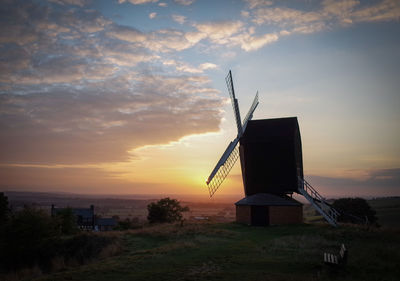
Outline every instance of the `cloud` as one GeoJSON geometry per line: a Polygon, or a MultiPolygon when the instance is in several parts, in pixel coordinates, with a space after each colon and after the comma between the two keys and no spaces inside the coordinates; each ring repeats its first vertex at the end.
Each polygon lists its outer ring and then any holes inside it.
{"type": "Polygon", "coordinates": [[[400,2],[395,0],[385,0],[381,2],[374,5],[369,5],[353,12],[352,16],[356,22],[365,22],[388,21],[398,21],[400,17],[400,2]]]}
{"type": "Polygon", "coordinates": [[[199,68],[203,70],[212,69],[214,69],[218,67],[216,64],[210,63],[204,63],[200,65],[199,68]]]}
{"type": "Polygon", "coordinates": [[[358,0],[339,1],[329,0],[324,0],[322,3],[322,9],[321,14],[325,17],[335,17],[338,22],[341,23],[347,24],[352,22],[351,17],[351,15],[354,10],[360,3],[358,0]]]}
{"type": "Polygon", "coordinates": [[[264,7],[259,4],[259,1],[249,1],[249,4],[252,8],[251,13],[252,21],[258,25],[271,25],[283,28],[287,35],[294,33],[311,33],[320,31],[338,25],[348,25],[360,22],[391,21],[399,20],[400,14],[400,3],[395,0],[385,0],[372,4],[366,4],[356,0],[345,0],[341,1],[327,0],[323,0],[319,8],[307,11],[305,10],[283,7],[264,7]]]}
{"type": "Polygon", "coordinates": [[[187,6],[192,4],[196,1],[194,0],[174,0],[176,4],[177,3],[178,4],[187,6]]]}
{"type": "Polygon", "coordinates": [[[238,46],[247,51],[254,51],[266,45],[274,42],[279,39],[278,35],[274,34],[270,34],[256,35],[254,28],[246,30],[243,22],[239,21],[226,21],[222,22],[213,22],[198,24],[193,25],[197,28],[198,32],[193,34],[194,42],[196,39],[201,40],[206,38],[213,43],[230,47],[238,46]]]}
{"type": "Polygon", "coordinates": [[[290,25],[296,25],[305,24],[321,20],[321,15],[316,12],[304,12],[299,10],[288,8],[281,8],[260,8],[255,11],[255,17],[253,21],[259,25],[264,24],[279,24],[283,26],[290,25]]]}
{"type": "Polygon", "coordinates": [[[176,22],[180,24],[181,24],[185,23],[186,17],[182,15],[178,15],[174,14],[173,16],[172,14],[172,19],[176,22]]]}
{"type": "MultiPolygon", "coordinates": [[[[239,21],[225,21],[221,22],[215,22],[197,23],[193,24],[197,31],[184,32],[179,30],[169,29],[158,30],[148,33],[144,33],[129,27],[118,26],[114,25],[107,33],[107,36],[133,43],[153,51],[162,53],[174,51],[181,51],[192,47],[202,40],[208,40],[212,43],[218,45],[222,45],[230,47],[240,46],[244,51],[253,51],[278,40],[278,35],[272,34],[255,35],[253,31],[247,31],[243,22],[239,21]]],[[[186,17],[177,15],[172,15],[175,21],[184,23],[186,17]]]]}
{"type": "Polygon", "coordinates": [[[62,5],[73,5],[82,7],[86,5],[88,1],[86,0],[47,0],[50,2],[56,3],[62,5]]]}
{"type": "Polygon", "coordinates": [[[195,73],[202,73],[203,71],[202,69],[191,66],[189,64],[182,62],[178,62],[174,60],[167,60],[163,62],[164,65],[169,66],[174,66],[175,68],[178,72],[195,73]]]}
{"type": "Polygon", "coordinates": [[[364,174],[363,178],[335,177],[327,177],[312,175],[308,177],[311,184],[318,188],[321,187],[321,188],[325,194],[339,196],[337,195],[346,196],[386,196],[396,194],[400,195],[400,168],[393,169],[373,169],[358,172],[364,174]]]}
{"type": "Polygon", "coordinates": [[[254,51],[266,45],[274,42],[278,40],[279,39],[278,35],[274,34],[266,34],[259,36],[252,35],[251,33],[243,33],[235,37],[235,41],[240,45],[243,50],[248,51],[254,51]]]}
{"type": "Polygon", "coordinates": [[[211,22],[207,23],[195,24],[195,26],[199,32],[201,34],[207,37],[211,42],[224,45],[231,42],[232,35],[239,33],[243,28],[244,24],[239,21],[225,21],[223,22],[211,22]]]}
{"type": "Polygon", "coordinates": [[[159,1],[157,0],[119,0],[117,1],[121,4],[127,2],[132,3],[130,4],[138,5],[150,3],[155,3],[159,1]]]}
{"type": "Polygon", "coordinates": [[[241,11],[241,16],[247,18],[250,16],[250,12],[248,11],[241,11]]]}
{"type": "Polygon", "coordinates": [[[189,48],[198,42],[188,40],[185,33],[181,31],[177,30],[169,29],[165,29],[163,30],[158,30],[149,34],[148,41],[145,42],[145,46],[151,50],[158,52],[162,52],[181,51],[189,48]]]}
{"type": "Polygon", "coordinates": [[[147,35],[141,32],[136,29],[129,27],[121,26],[117,25],[113,25],[112,27],[107,33],[108,36],[111,37],[121,40],[130,42],[131,43],[140,43],[147,40],[147,35]]]}
{"type": "Polygon", "coordinates": [[[127,151],[135,147],[147,144],[167,143],[189,134],[201,133],[218,130],[220,115],[219,109],[222,104],[218,98],[213,97],[214,90],[206,87],[194,77],[156,75],[148,76],[142,74],[133,81],[131,77],[110,79],[101,84],[102,87],[85,87],[80,90],[73,87],[53,87],[46,92],[39,92],[22,95],[2,94],[0,104],[1,127],[0,146],[3,163],[33,162],[38,163],[90,163],[129,160],[127,151]]]}
{"type": "Polygon", "coordinates": [[[153,61],[158,59],[159,56],[152,54],[145,50],[141,48],[135,47],[128,44],[120,43],[115,43],[113,44],[99,47],[99,51],[104,57],[104,61],[110,65],[131,67],[135,66],[140,63],[153,61]]]}
{"type": "Polygon", "coordinates": [[[248,4],[249,8],[252,9],[262,6],[268,6],[273,5],[273,1],[265,0],[245,0],[248,4]]]}
{"type": "Polygon", "coordinates": [[[153,12],[149,14],[149,18],[152,19],[154,19],[157,15],[157,13],[155,12],[153,12]]]}
{"type": "Polygon", "coordinates": [[[200,32],[196,32],[196,31],[194,32],[186,32],[184,35],[185,39],[193,45],[197,44],[198,42],[207,37],[207,34],[200,32]]]}
{"type": "Polygon", "coordinates": [[[27,69],[31,62],[31,58],[29,52],[25,48],[18,46],[13,47],[15,48],[0,48],[0,83],[6,83],[10,78],[10,73],[13,73],[23,69],[27,69]]]}
{"type": "Polygon", "coordinates": [[[183,62],[175,67],[182,67],[182,71],[166,72],[164,53],[185,49],[195,44],[186,39],[184,32],[173,30],[161,30],[145,33],[133,28],[125,27],[112,23],[101,15],[90,10],[64,9],[60,14],[58,9],[51,9],[25,2],[11,2],[0,10],[0,18],[4,20],[0,28],[0,38],[4,39],[0,44],[0,142],[1,164],[21,163],[74,164],[125,161],[133,157],[128,152],[137,147],[150,144],[159,144],[177,140],[187,135],[219,130],[223,100],[211,86],[208,77],[201,75],[202,71],[214,67],[211,63],[200,64],[196,72],[183,62]],[[11,30],[17,30],[20,38],[4,35],[11,30]]]}
{"type": "Polygon", "coordinates": [[[156,52],[160,52],[162,53],[174,51],[180,51],[191,47],[199,41],[189,40],[184,32],[178,30],[168,29],[157,30],[153,32],[147,33],[143,33],[133,28],[129,27],[115,25],[107,31],[107,36],[128,42],[136,44],[136,47],[141,47],[156,52]]]}
{"type": "Polygon", "coordinates": [[[205,70],[210,69],[214,69],[218,66],[212,63],[203,63],[198,66],[199,67],[194,67],[188,64],[183,62],[179,62],[174,60],[165,60],[163,63],[164,65],[169,66],[173,66],[178,72],[195,73],[203,73],[205,70]]]}
{"type": "Polygon", "coordinates": [[[159,4],[158,2],[158,6],[163,7],[167,7],[168,5],[168,4],[164,2],[160,2],[159,4]]]}
{"type": "MultiPolygon", "coordinates": [[[[118,174],[104,169],[100,166],[99,167],[86,165],[87,166],[70,166],[48,168],[40,165],[28,165],[22,166],[18,165],[14,166],[0,166],[0,176],[2,179],[0,186],[1,190],[10,190],[31,191],[46,190],[50,192],[65,192],[65,191],[81,193],[97,193],[101,192],[106,193],[110,193],[110,187],[118,186],[124,193],[128,193],[132,192],[132,184],[122,181],[117,178],[118,174]]],[[[144,194],[150,186],[142,183],[138,183],[134,186],[143,186],[142,191],[144,194]]]]}

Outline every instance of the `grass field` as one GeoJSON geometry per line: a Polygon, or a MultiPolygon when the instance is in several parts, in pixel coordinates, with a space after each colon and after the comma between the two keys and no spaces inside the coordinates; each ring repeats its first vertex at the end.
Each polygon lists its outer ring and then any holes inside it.
{"type": "Polygon", "coordinates": [[[119,234],[123,242],[123,252],[116,256],[100,260],[86,265],[39,277],[35,280],[49,281],[66,280],[148,280],[280,280],[400,280],[400,232],[392,230],[368,229],[358,227],[344,226],[336,229],[326,225],[307,225],[264,227],[250,227],[232,223],[216,224],[205,224],[165,225],[152,226],[119,234]],[[336,253],[342,242],[349,248],[349,257],[347,266],[341,270],[334,270],[322,264],[324,251],[336,253]]]}

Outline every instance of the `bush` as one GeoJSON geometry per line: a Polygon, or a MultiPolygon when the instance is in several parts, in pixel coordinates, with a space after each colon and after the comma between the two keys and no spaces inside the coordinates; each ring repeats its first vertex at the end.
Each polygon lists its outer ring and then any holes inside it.
{"type": "Polygon", "coordinates": [[[76,216],[71,208],[66,208],[61,210],[57,211],[56,215],[56,219],[62,234],[68,235],[75,234],[79,231],[76,220],[76,216]]]}
{"type": "Polygon", "coordinates": [[[376,223],[377,219],[375,215],[376,213],[369,205],[365,199],[359,198],[342,198],[334,201],[332,205],[336,210],[340,212],[340,217],[339,215],[338,221],[342,222],[357,223],[376,223]]]}
{"type": "Polygon", "coordinates": [[[8,218],[9,214],[8,197],[3,194],[5,193],[1,192],[0,193],[0,226],[3,225],[8,218]]]}
{"type": "Polygon", "coordinates": [[[26,272],[48,272],[63,268],[67,265],[76,265],[85,263],[93,259],[113,255],[121,251],[121,245],[120,240],[115,237],[90,233],[84,233],[75,235],[63,236],[61,231],[69,233],[73,229],[74,225],[70,224],[71,220],[70,212],[66,211],[62,217],[53,217],[41,210],[25,207],[23,210],[15,213],[10,213],[8,219],[1,225],[0,232],[0,281],[7,274],[23,271],[26,272]]]}
{"type": "Polygon", "coordinates": [[[18,212],[8,220],[3,229],[1,239],[3,242],[0,246],[0,258],[3,265],[8,269],[13,269],[35,265],[46,266],[58,248],[60,233],[56,222],[48,215],[41,210],[25,207],[22,211],[18,212]]]}
{"type": "Polygon", "coordinates": [[[148,212],[148,216],[147,218],[150,223],[163,223],[167,222],[169,223],[177,221],[182,221],[182,212],[190,211],[188,207],[182,207],[176,199],[165,198],[160,200],[155,203],[152,203],[147,206],[148,212]]]}
{"type": "Polygon", "coordinates": [[[78,264],[83,264],[99,256],[99,255],[104,248],[109,245],[114,241],[115,237],[104,236],[91,233],[80,233],[64,241],[62,246],[63,250],[63,255],[67,263],[74,261],[78,262],[78,264]]]}
{"type": "Polygon", "coordinates": [[[142,224],[140,223],[138,218],[133,218],[131,219],[127,218],[124,220],[118,220],[118,222],[117,226],[113,229],[118,230],[124,230],[133,229],[137,229],[142,227],[142,224]]]}

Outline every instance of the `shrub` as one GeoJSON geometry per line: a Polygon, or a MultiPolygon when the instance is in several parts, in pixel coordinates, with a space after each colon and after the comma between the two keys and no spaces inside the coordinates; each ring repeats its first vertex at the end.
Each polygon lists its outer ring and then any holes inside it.
{"type": "MultiPolygon", "coordinates": [[[[58,270],[70,265],[77,265],[82,264],[99,257],[105,257],[116,254],[121,251],[121,244],[118,237],[108,236],[90,233],[83,233],[75,235],[61,236],[61,230],[70,228],[69,219],[60,226],[60,218],[51,216],[41,210],[25,207],[23,210],[10,215],[7,221],[0,229],[0,280],[3,280],[4,274],[18,274],[23,271],[28,276],[31,272],[48,272],[52,270],[58,270]]],[[[69,213],[65,213],[65,218],[70,218],[69,213]]]]}
{"type": "Polygon", "coordinates": [[[79,231],[77,224],[76,217],[72,209],[70,208],[66,208],[58,211],[57,210],[56,219],[59,226],[62,234],[68,235],[75,234],[79,231]]]}
{"type": "Polygon", "coordinates": [[[124,220],[119,220],[117,226],[113,229],[118,230],[124,230],[133,229],[137,229],[142,227],[142,224],[140,223],[138,218],[133,218],[131,219],[127,218],[124,220]]]}
{"type": "Polygon", "coordinates": [[[91,233],[84,233],[84,232],[67,239],[64,241],[62,246],[63,250],[63,255],[67,262],[76,261],[80,264],[84,264],[88,261],[93,259],[99,255],[105,247],[109,245],[113,242],[115,238],[107,236],[102,235],[98,235],[91,233]]]}
{"type": "Polygon", "coordinates": [[[377,219],[375,215],[376,213],[369,205],[365,199],[359,198],[340,198],[342,199],[335,200],[332,206],[341,213],[337,221],[345,222],[354,223],[364,223],[368,221],[370,223],[376,223],[377,219]]]}
{"type": "Polygon", "coordinates": [[[5,242],[1,244],[0,257],[2,264],[9,269],[14,269],[28,266],[32,266],[36,264],[45,266],[50,259],[58,249],[59,239],[60,233],[57,225],[53,219],[41,210],[25,207],[22,211],[18,212],[8,220],[4,227],[1,239],[5,242]]]}
{"type": "Polygon", "coordinates": [[[147,218],[150,223],[160,223],[180,221],[182,220],[182,212],[190,211],[188,207],[182,207],[179,201],[175,199],[165,198],[155,202],[157,203],[152,203],[147,206],[148,212],[148,216],[147,218]]]}
{"type": "Polygon", "coordinates": [[[1,192],[0,193],[0,226],[3,225],[8,218],[9,214],[8,197],[3,194],[5,193],[1,192]]]}

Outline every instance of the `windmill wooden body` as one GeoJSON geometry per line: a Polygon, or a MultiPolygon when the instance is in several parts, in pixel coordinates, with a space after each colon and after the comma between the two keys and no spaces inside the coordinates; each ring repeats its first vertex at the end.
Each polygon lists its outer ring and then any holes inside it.
{"type": "Polygon", "coordinates": [[[301,137],[298,122],[296,117],[257,120],[252,120],[253,114],[259,103],[257,93],[248,113],[242,123],[240,115],[238,101],[235,95],[231,71],[229,71],[226,80],[233,107],[238,133],[236,137],[228,146],[207,180],[210,197],[214,194],[227,176],[238,158],[240,158],[245,197],[236,203],[236,217],[238,222],[254,225],[263,225],[297,223],[302,223],[302,204],[290,197],[294,193],[298,193],[304,196],[324,217],[331,224],[336,226],[336,218],[338,214],[312,186],[304,180],[303,169],[301,137]]]}

